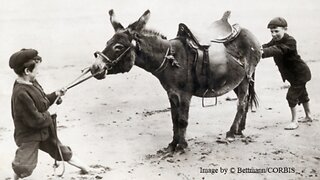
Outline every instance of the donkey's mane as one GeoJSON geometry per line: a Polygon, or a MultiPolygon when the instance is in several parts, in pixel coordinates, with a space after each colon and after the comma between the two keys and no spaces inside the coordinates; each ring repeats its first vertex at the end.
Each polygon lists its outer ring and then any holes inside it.
{"type": "Polygon", "coordinates": [[[155,36],[159,37],[163,39],[167,39],[168,38],[159,32],[155,30],[149,29],[144,29],[140,32],[142,32],[142,34],[147,35],[155,36]]]}

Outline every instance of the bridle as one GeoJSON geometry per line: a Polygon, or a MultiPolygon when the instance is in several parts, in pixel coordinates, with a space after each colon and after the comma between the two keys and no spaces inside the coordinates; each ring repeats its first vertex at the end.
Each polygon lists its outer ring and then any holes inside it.
{"type": "Polygon", "coordinates": [[[105,65],[100,71],[96,72],[93,74],[87,77],[83,78],[83,77],[92,70],[90,69],[92,68],[88,67],[82,70],[82,74],[79,76],[67,86],[66,85],[66,89],[70,89],[93,77],[100,74],[106,72],[104,71],[109,70],[113,68],[121,59],[130,49],[132,47],[128,47],[125,51],[120,54],[115,60],[111,60],[105,55],[101,52],[97,51],[94,53],[94,55],[97,59],[98,55],[102,57],[103,58],[102,60],[105,64],[105,65]]]}
{"type": "Polygon", "coordinates": [[[112,60],[106,56],[106,55],[99,51],[96,51],[94,54],[95,58],[99,57],[98,56],[98,55],[103,58],[102,60],[105,64],[105,65],[104,69],[107,70],[109,70],[113,68],[121,59],[131,48],[132,47],[129,47],[124,51],[114,60],[112,60]]]}
{"type": "MultiPolygon", "coordinates": [[[[129,46],[126,50],[121,53],[115,60],[112,60],[100,51],[96,51],[94,54],[95,58],[99,57],[98,56],[102,57],[102,60],[105,64],[105,66],[101,69],[106,70],[110,70],[120,61],[123,56],[127,54],[127,53],[131,48],[131,46],[129,46]]],[[[180,67],[180,65],[175,61],[173,61],[172,57],[170,57],[172,49],[172,45],[170,43],[170,47],[168,47],[165,55],[164,56],[163,60],[159,66],[159,67],[152,73],[157,74],[163,71],[167,67],[168,61],[171,61],[172,66],[175,66],[180,67]]],[[[139,46],[137,46],[139,50],[141,50],[139,46]]]]}

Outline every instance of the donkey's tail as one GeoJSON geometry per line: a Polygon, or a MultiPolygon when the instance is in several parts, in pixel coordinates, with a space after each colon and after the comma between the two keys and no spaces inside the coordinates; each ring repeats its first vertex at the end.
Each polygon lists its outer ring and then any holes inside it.
{"type": "Polygon", "coordinates": [[[251,109],[251,111],[254,106],[256,109],[259,105],[258,98],[254,88],[254,86],[255,72],[254,72],[251,77],[252,79],[249,83],[249,90],[248,101],[248,105],[251,109]]]}

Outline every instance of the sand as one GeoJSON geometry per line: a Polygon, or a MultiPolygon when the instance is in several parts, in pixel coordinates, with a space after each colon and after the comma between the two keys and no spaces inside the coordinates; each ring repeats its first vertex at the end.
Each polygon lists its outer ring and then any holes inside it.
{"type": "MultiPolygon", "coordinates": [[[[119,20],[125,26],[137,20],[147,8],[151,10],[151,17],[147,26],[159,31],[170,39],[175,37],[179,23],[183,22],[191,26],[201,27],[219,18],[226,9],[233,11],[230,22],[239,24],[251,30],[262,44],[270,40],[270,34],[266,27],[267,22],[274,16],[285,16],[289,24],[289,33],[297,39],[299,52],[310,68],[313,76],[307,87],[311,99],[310,104],[314,120],[310,123],[301,123],[299,129],[285,132],[284,128],[290,120],[290,112],[285,98],[288,84],[281,81],[281,77],[272,59],[261,60],[256,70],[256,90],[259,97],[260,107],[249,113],[245,133],[246,137],[227,144],[222,141],[233,120],[236,110],[235,94],[229,93],[218,98],[218,105],[214,107],[202,108],[200,98],[194,97],[191,103],[187,139],[189,146],[184,154],[164,155],[160,152],[172,140],[172,125],[168,99],[158,80],[151,74],[135,66],[129,73],[108,76],[102,81],[91,79],[67,92],[58,111],[58,133],[62,142],[70,146],[78,157],[93,167],[104,167],[106,172],[98,174],[81,175],[77,169],[67,164],[63,179],[231,179],[319,179],[320,166],[319,123],[320,116],[319,73],[320,66],[319,35],[319,24],[314,21],[320,18],[319,1],[273,1],[257,2],[252,0],[230,1],[152,1],[81,1],[44,1],[38,0],[30,2],[5,0],[0,8],[0,115],[0,179],[10,179],[12,175],[11,162],[14,156],[16,148],[13,137],[14,128],[11,116],[10,101],[12,86],[16,76],[8,66],[8,59],[12,53],[24,47],[38,49],[43,60],[38,80],[48,93],[66,85],[79,75],[82,69],[93,63],[93,52],[103,49],[106,41],[114,34],[106,12],[113,7],[119,20]]],[[[38,165],[29,180],[58,179],[53,172],[53,158],[40,151],[38,165]]],[[[298,118],[304,118],[303,108],[298,106],[298,118]]],[[[207,103],[213,103],[215,99],[208,99],[207,103]]],[[[57,174],[62,171],[61,165],[57,170],[57,174]]]]}

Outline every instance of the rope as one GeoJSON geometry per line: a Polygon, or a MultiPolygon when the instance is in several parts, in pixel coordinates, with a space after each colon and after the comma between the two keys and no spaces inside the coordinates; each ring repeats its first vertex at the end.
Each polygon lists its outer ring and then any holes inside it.
{"type": "MultiPolygon", "coordinates": [[[[50,128],[53,135],[54,141],[59,153],[59,155],[61,159],[63,167],[62,173],[57,175],[58,177],[62,177],[65,171],[65,163],[62,153],[61,149],[58,143],[57,126],[57,122],[56,120],[57,116],[58,115],[54,114],[52,115],[51,116],[53,121],[52,124],[52,128],[50,128]]],[[[54,176],[56,176],[56,171],[56,170],[59,166],[59,164],[57,162],[56,157],[57,155],[55,150],[55,158],[53,167],[54,169],[54,176]]],[[[61,97],[59,95],[55,100],[53,104],[56,104],[57,102],[61,97]]]]}
{"type": "MultiPolygon", "coordinates": [[[[61,159],[63,167],[63,169],[61,173],[57,175],[58,177],[62,177],[65,171],[65,163],[61,149],[58,139],[57,130],[57,123],[56,119],[57,115],[55,114],[54,113],[52,118],[53,122],[51,130],[53,135],[54,141],[55,139],[55,144],[58,150],[59,155],[61,159]]],[[[91,70],[90,67],[88,67],[82,70],[82,74],[76,78],[71,82],[67,85],[67,89],[70,89],[91,78],[98,74],[102,73],[105,69],[104,69],[101,71],[95,73],[79,81],[79,79],[83,77],[85,75],[91,70]]],[[[53,168],[54,168],[54,176],[56,176],[56,169],[59,167],[59,163],[58,165],[56,158],[55,157],[53,168]]],[[[54,104],[58,103],[58,102],[61,97],[59,96],[55,99],[54,104]]],[[[56,153],[55,156],[56,157],[56,153]]]]}
{"type": "MultiPolygon", "coordinates": [[[[65,171],[65,163],[62,153],[61,148],[58,142],[57,129],[56,114],[52,115],[56,117],[52,118],[53,120],[53,128],[51,128],[53,136],[54,136],[55,143],[59,153],[60,158],[61,158],[63,169],[61,173],[57,175],[58,177],[62,177],[65,171]]],[[[56,170],[59,166],[58,162],[57,164],[56,155],[56,150],[55,153],[55,158],[53,167],[54,169],[54,176],[56,176],[56,171],[56,170]]]]}

